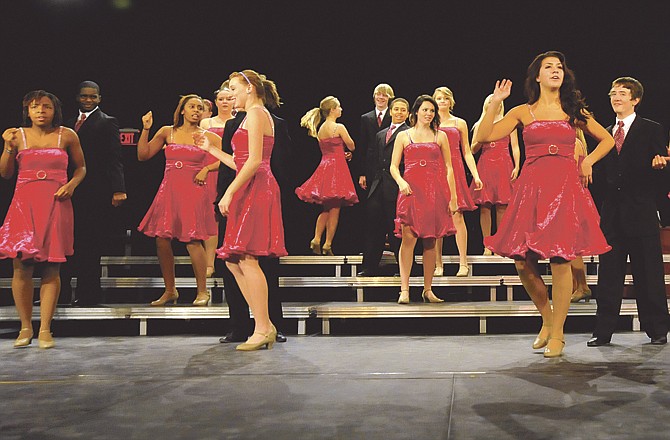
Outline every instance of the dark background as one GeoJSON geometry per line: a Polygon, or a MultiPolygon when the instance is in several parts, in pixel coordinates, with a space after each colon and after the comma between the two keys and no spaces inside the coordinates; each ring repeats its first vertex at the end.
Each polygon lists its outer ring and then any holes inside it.
{"type": "MultiPolygon", "coordinates": [[[[250,1],[24,0],[2,2],[0,7],[2,67],[0,125],[7,128],[20,124],[22,95],[33,89],[47,89],[62,98],[65,119],[76,115],[75,88],[81,80],[93,80],[101,84],[104,111],[119,118],[121,127],[140,127],[140,116],[152,109],[156,128],[170,123],[179,95],[194,92],[208,98],[230,72],[252,67],[275,81],[285,104],[276,112],[288,121],[295,144],[294,178],[299,185],[315,168],[320,156],[317,145],[298,125],[299,118],[328,94],[338,96],[344,109],[343,121],[356,140],[360,114],[373,109],[372,90],[381,81],[392,85],[396,93],[412,102],[416,96],[443,85],[453,89],[457,103],[454,112],[472,125],[480,115],[482,103],[499,77],[511,78],[515,84],[507,108],[524,102],[522,88],[526,68],[535,55],[550,49],[563,51],[596,118],[605,126],[613,119],[607,96],[612,79],[628,74],[642,81],[646,92],[640,114],[668,126],[668,104],[670,100],[668,15],[666,2],[570,1],[550,2],[528,1],[476,2],[433,1],[387,2],[250,1]]],[[[131,150],[126,152],[130,199],[119,220],[134,228],[149,205],[162,176],[161,157],[138,165],[131,150]]],[[[290,252],[306,252],[318,208],[295,202],[285,206],[292,231],[287,238],[290,252]]],[[[363,227],[358,207],[344,209],[334,249],[338,253],[358,251],[363,227]]],[[[482,252],[477,211],[466,216],[470,234],[470,253],[482,252]]],[[[13,189],[13,181],[1,181],[0,186],[0,218],[4,217],[13,189]]]]}

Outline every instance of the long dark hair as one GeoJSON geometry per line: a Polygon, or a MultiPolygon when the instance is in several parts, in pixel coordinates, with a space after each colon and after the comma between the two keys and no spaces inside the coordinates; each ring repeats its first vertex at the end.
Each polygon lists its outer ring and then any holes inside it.
{"type": "Polygon", "coordinates": [[[418,111],[422,104],[427,101],[431,103],[434,107],[435,111],[435,115],[433,119],[430,124],[430,127],[433,132],[435,132],[439,129],[440,123],[440,119],[438,111],[438,105],[431,95],[423,94],[416,98],[411,110],[409,117],[410,124],[413,128],[416,124],[418,111]]]}
{"type": "Polygon", "coordinates": [[[29,107],[31,103],[40,99],[43,97],[47,97],[52,103],[54,107],[54,117],[52,121],[52,127],[57,127],[62,125],[62,108],[61,101],[56,96],[49,92],[42,90],[35,90],[27,93],[24,97],[22,102],[23,112],[23,127],[30,127],[33,125],[32,121],[29,117],[29,107]]]}
{"type": "Polygon", "coordinates": [[[564,54],[557,51],[549,51],[544,53],[537,55],[527,69],[527,75],[525,81],[524,91],[528,100],[528,104],[533,104],[539,99],[540,89],[537,79],[543,60],[549,57],[554,57],[560,60],[563,67],[564,77],[559,92],[562,109],[569,117],[570,122],[573,126],[579,123],[586,123],[586,119],[588,112],[587,106],[581,93],[577,88],[575,76],[572,70],[568,68],[564,54]]]}

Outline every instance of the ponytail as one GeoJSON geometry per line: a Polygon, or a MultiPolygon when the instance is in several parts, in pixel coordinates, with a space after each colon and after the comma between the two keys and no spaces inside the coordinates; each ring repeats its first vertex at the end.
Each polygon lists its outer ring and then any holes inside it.
{"type": "Polygon", "coordinates": [[[307,112],[300,120],[300,125],[308,129],[308,134],[312,137],[317,138],[317,128],[321,121],[322,117],[320,108],[316,107],[307,112]]]}
{"type": "Polygon", "coordinates": [[[264,91],[264,104],[268,107],[274,109],[278,108],[282,103],[275,84],[273,81],[266,79],[264,75],[260,75],[264,91]]]}

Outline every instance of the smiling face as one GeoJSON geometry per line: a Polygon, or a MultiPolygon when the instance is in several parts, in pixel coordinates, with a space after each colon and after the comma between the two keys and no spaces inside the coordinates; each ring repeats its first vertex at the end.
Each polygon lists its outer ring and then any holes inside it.
{"type": "Polygon", "coordinates": [[[388,106],[389,99],[389,95],[383,92],[378,92],[374,94],[374,97],[375,105],[378,110],[385,110],[388,106]]]}
{"type": "Polygon", "coordinates": [[[236,76],[231,79],[229,85],[231,95],[234,100],[234,107],[238,109],[244,108],[246,104],[247,98],[250,93],[251,85],[246,82],[242,77],[236,76]]]}
{"type": "Polygon", "coordinates": [[[429,101],[424,101],[419,108],[417,114],[417,121],[424,124],[429,125],[435,117],[436,109],[434,105],[429,101]]]}
{"type": "Polygon", "coordinates": [[[82,87],[77,95],[76,99],[82,112],[85,113],[89,112],[93,110],[100,104],[101,100],[101,96],[96,88],[90,87],[82,87]]]}
{"type": "Polygon", "coordinates": [[[622,119],[634,113],[636,105],[640,102],[639,98],[632,99],[632,93],[630,89],[620,85],[614,85],[609,92],[610,102],[613,110],[621,120],[622,119]]]}
{"type": "Polygon", "coordinates": [[[55,107],[53,102],[47,96],[43,96],[32,101],[28,106],[28,116],[34,126],[40,127],[44,127],[52,125],[55,113],[55,107]]]}
{"type": "Polygon", "coordinates": [[[549,88],[556,89],[560,88],[563,82],[564,75],[563,64],[557,57],[549,56],[542,60],[536,80],[540,85],[549,88]]]}
{"type": "Polygon", "coordinates": [[[392,123],[396,125],[401,124],[406,121],[409,111],[408,107],[406,103],[401,101],[398,101],[393,104],[391,108],[390,112],[392,119],[392,123]]]}

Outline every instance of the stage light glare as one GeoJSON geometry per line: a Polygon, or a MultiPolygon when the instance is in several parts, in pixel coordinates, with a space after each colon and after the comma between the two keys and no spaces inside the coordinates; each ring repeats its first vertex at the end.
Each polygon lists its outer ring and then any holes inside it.
{"type": "Polygon", "coordinates": [[[132,4],[132,0],[111,0],[111,4],[113,8],[121,10],[126,10],[131,8],[132,4]]]}

